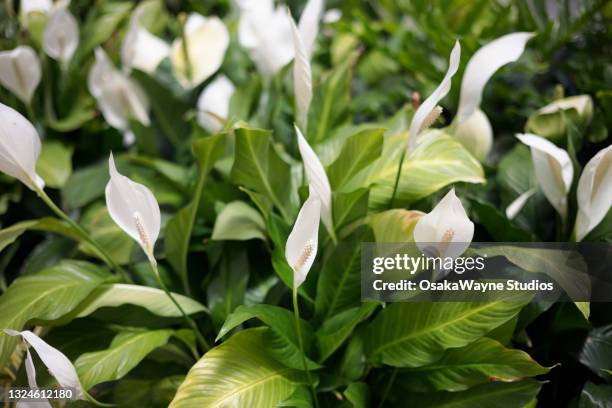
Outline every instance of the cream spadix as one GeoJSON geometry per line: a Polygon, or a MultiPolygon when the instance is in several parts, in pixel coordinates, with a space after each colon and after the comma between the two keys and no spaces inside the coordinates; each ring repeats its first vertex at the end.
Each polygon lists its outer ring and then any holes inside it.
{"type": "Polygon", "coordinates": [[[216,72],[221,65],[230,40],[229,33],[223,21],[216,17],[205,17],[197,13],[191,13],[187,19],[184,29],[184,33],[186,40],[186,48],[181,38],[174,41],[171,48],[170,54],[174,75],[184,88],[192,88],[200,84],[216,72]],[[188,59],[185,58],[185,49],[188,59]]]}
{"type": "Polygon", "coordinates": [[[573,174],[573,166],[570,157],[566,151],[558,147],[548,140],[542,137],[531,134],[517,134],[517,138],[523,143],[530,147],[533,164],[538,182],[547,199],[560,215],[564,218],[567,216],[567,196],[572,182],[573,174]]]}
{"type": "Polygon", "coordinates": [[[429,126],[439,115],[441,111],[437,106],[439,101],[447,95],[451,88],[451,81],[459,66],[461,50],[458,40],[452,49],[449,60],[449,66],[447,72],[439,85],[429,97],[419,106],[412,119],[410,127],[410,136],[408,142],[408,149],[411,151],[416,144],[419,134],[429,126]]]}
{"type": "Polygon", "coordinates": [[[42,73],[40,62],[34,50],[28,46],[19,46],[12,50],[0,52],[0,83],[14,94],[26,104],[30,104],[35,91],[40,82],[42,73]]]}
{"type": "Polygon", "coordinates": [[[315,195],[319,198],[321,207],[320,211],[322,220],[330,235],[335,239],[333,226],[331,188],[329,181],[322,163],[297,126],[295,126],[298,142],[298,147],[303,161],[304,167],[308,181],[310,193],[315,195]]]}
{"type": "Polygon", "coordinates": [[[20,113],[8,106],[0,103],[0,171],[18,179],[32,190],[40,189],[44,188],[45,183],[42,179],[36,172],[36,163],[40,154],[41,148],[41,142],[38,133],[32,124],[23,116],[20,113]]]}
{"type": "Polygon", "coordinates": [[[461,202],[457,197],[453,187],[444,197],[429,213],[421,217],[417,223],[414,230],[414,239],[419,249],[424,253],[431,256],[448,257],[454,258],[460,256],[468,247],[473,239],[474,229],[474,223],[469,219],[461,202]]]}
{"type": "Polygon", "coordinates": [[[109,158],[109,167],[110,179],[105,189],[106,203],[109,214],[115,223],[139,244],[149,259],[152,265],[156,265],[153,251],[155,243],[159,235],[161,223],[161,216],[159,206],[152,192],[145,186],[135,182],[118,172],[112,154],[109,158]]]}
{"type": "MultiPolygon", "coordinates": [[[[61,352],[47,343],[31,331],[26,330],[21,332],[5,328],[4,332],[11,336],[21,336],[36,352],[44,364],[60,386],[72,389],[76,398],[85,399],[85,395],[75,368],[68,358],[61,352]]],[[[32,363],[31,358],[26,363],[29,384],[36,383],[34,378],[29,377],[36,374],[31,364],[28,370],[28,365],[32,363]]]]}
{"type": "Polygon", "coordinates": [[[78,23],[74,16],[68,10],[68,2],[60,2],[52,12],[45,28],[43,38],[43,47],[46,54],[52,58],[65,64],[72,58],[77,48],[79,41],[79,30],[78,23]]]}
{"type": "Polygon", "coordinates": [[[219,132],[223,127],[228,117],[231,98],[235,90],[233,83],[224,75],[220,75],[206,87],[199,96],[197,104],[198,111],[197,118],[199,124],[211,133],[219,132]]]}
{"type": "Polygon", "coordinates": [[[297,289],[304,282],[317,254],[318,244],[318,235],[321,205],[319,198],[314,194],[311,193],[301,208],[291,232],[286,242],[285,253],[286,261],[293,270],[294,289],[297,289]]]}
{"type": "Polygon", "coordinates": [[[288,19],[291,26],[293,39],[295,56],[293,69],[294,89],[297,112],[297,121],[302,129],[306,129],[307,116],[312,98],[312,86],[311,69],[308,52],[306,48],[301,34],[290,15],[288,15],[288,19]]]}
{"type": "Polygon", "coordinates": [[[592,230],[600,223],[609,211],[612,205],[612,144],[597,153],[585,166],[578,183],[577,191],[578,211],[575,226],[576,240],[581,241],[592,230]]]}

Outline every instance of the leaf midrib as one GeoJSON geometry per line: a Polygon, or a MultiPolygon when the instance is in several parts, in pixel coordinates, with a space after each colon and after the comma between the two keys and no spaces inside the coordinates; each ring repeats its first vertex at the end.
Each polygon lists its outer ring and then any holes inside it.
{"type": "Polygon", "coordinates": [[[375,355],[379,353],[383,350],[405,341],[411,338],[421,336],[444,327],[461,321],[474,314],[475,314],[492,306],[500,303],[500,301],[495,302],[487,303],[479,307],[470,310],[467,313],[459,315],[458,318],[449,320],[437,325],[426,327],[425,329],[414,332],[409,333],[408,335],[402,336],[392,341],[385,343],[377,348],[373,350],[372,355],[375,355]]]}

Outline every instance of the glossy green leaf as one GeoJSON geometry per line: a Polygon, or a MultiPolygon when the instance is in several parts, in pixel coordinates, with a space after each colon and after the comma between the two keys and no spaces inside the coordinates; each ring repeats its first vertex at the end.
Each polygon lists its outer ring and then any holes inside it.
{"type": "Polygon", "coordinates": [[[392,209],[372,215],[369,222],[374,232],[375,241],[379,243],[391,243],[414,242],[413,232],[417,222],[423,214],[419,211],[415,211],[400,209],[392,209]]]}
{"type": "Polygon", "coordinates": [[[609,370],[612,370],[612,325],[606,325],[591,330],[588,334],[585,340],[579,355],[580,362],[586,366],[594,373],[600,377],[609,381],[612,380],[612,375],[609,370]]]}
{"type": "MultiPolygon", "coordinates": [[[[78,317],[83,317],[88,315],[103,307],[116,307],[127,304],[143,307],[155,315],[165,317],[179,317],[182,315],[180,311],[163,290],[149,287],[129,284],[104,284],[95,289],[77,309],[78,317]]],[[[179,294],[173,294],[174,298],[181,306],[187,315],[189,315],[208,311],[205,307],[195,300],[179,294]]]]}
{"type": "Polygon", "coordinates": [[[445,302],[393,303],[380,313],[368,327],[366,333],[366,350],[371,361],[398,367],[420,367],[437,361],[447,349],[466,346],[515,316],[525,304],[530,301],[531,296],[519,293],[487,302],[445,302]]]}
{"type": "Polygon", "coordinates": [[[597,385],[591,382],[587,382],[582,390],[578,404],[578,408],[607,408],[612,400],[612,385],[602,384],[597,385]]]}
{"type": "Polygon", "coordinates": [[[190,204],[178,211],[176,215],[168,221],[165,231],[165,250],[168,261],[177,272],[182,279],[184,291],[189,294],[189,289],[187,263],[187,256],[189,248],[189,244],[205,182],[209,173],[214,165],[222,156],[225,150],[225,134],[219,134],[213,136],[196,139],[193,144],[193,154],[199,164],[199,175],[197,183],[195,187],[193,199],[190,204]]]}
{"type": "MultiPolygon", "coordinates": [[[[47,320],[55,320],[70,312],[96,288],[103,282],[107,274],[94,265],[86,262],[78,261],[64,261],[54,266],[43,270],[33,275],[17,278],[0,298],[0,327],[16,330],[22,330],[27,323],[34,319],[42,321],[47,320]]],[[[0,334],[0,366],[5,366],[18,341],[15,337],[0,334]]]]}
{"type": "Polygon", "coordinates": [[[291,206],[290,208],[291,178],[289,165],[283,161],[273,147],[271,133],[265,130],[240,128],[235,131],[236,135],[235,158],[231,173],[231,177],[234,182],[244,186],[262,195],[272,202],[286,222],[290,222],[291,206]]]}
{"type": "Polygon", "coordinates": [[[267,330],[262,328],[242,331],[236,334],[222,344],[212,349],[201,358],[189,372],[169,408],[246,407],[273,407],[290,396],[298,384],[305,383],[305,373],[286,367],[267,354],[263,334],[267,330]]]}
{"type": "Polygon", "coordinates": [[[71,163],[73,149],[57,141],[49,140],[43,143],[40,155],[36,163],[36,172],[42,177],[45,182],[46,186],[53,188],[62,188],[72,173],[72,161],[71,163]]]}
{"type": "Polygon", "coordinates": [[[492,381],[511,382],[547,373],[549,369],[541,366],[526,353],[520,350],[508,349],[496,341],[488,338],[482,338],[462,348],[453,348],[446,351],[440,359],[429,365],[412,369],[401,370],[398,380],[409,388],[421,392],[440,390],[451,391],[462,391],[476,385],[492,381]]]}
{"type": "Polygon", "coordinates": [[[35,219],[30,221],[23,221],[15,224],[11,226],[0,230],[0,251],[1,251],[12,243],[27,230],[38,223],[35,219]]]}
{"type": "Polygon", "coordinates": [[[384,129],[369,129],[360,132],[348,138],[345,142],[343,147],[335,161],[327,168],[327,173],[331,186],[334,191],[340,191],[345,187],[356,174],[379,157],[382,151],[384,129]]]}
{"type": "Polygon", "coordinates": [[[367,384],[363,382],[356,382],[348,385],[348,386],[344,392],[344,395],[348,401],[352,404],[353,408],[366,408],[370,406],[370,401],[369,388],[367,384]]]}
{"type": "MultiPolygon", "coordinates": [[[[272,331],[264,333],[263,337],[267,340],[267,350],[272,356],[290,367],[298,369],[303,369],[303,355],[299,347],[299,342],[296,331],[293,313],[287,309],[276,306],[261,304],[249,306],[240,306],[231,314],[227,318],[217,337],[217,341],[224,336],[231,330],[241,324],[250,319],[257,318],[269,327],[272,331]]],[[[307,322],[300,320],[302,337],[304,342],[304,346],[307,353],[313,341],[314,335],[311,328],[307,322]]],[[[306,357],[309,368],[313,369],[319,367],[318,364],[306,357]]]]}
{"type": "Polygon", "coordinates": [[[405,395],[405,398],[418,407],[453,408],[472,408],[476,407],[499,408],[511,408],[524,407],[534,399],[540,390],[541,383],[533,380],[527,380],[513,383],[493,382],[476,386],[465,391],[457,392],[440,391],[431,393],[417,393],[405,395]]]}
{"type": "MultiPolygon", "coordinates": [[[[483,169],[478,161],[454,138],[440,131],[432,131],[425,134],[412,153],[407,155],[401,169],[401,174],[395,198],[396,204],[416,201],[429,195],[453,183],[462,182],[479,184],[485,182],[483,169]]],[[[399,163],[399,154],[405,147],[404,135],[400,134],[384,140],[386,144],[380,159],[374,164],[367,181],[367,185],[374,184],[370,194],[370,207],[377,209],[383,208],[388,204],[393,192],[399,163]]]]}
{"type": "Polygon", "coordinates": [[[74,364],[84,389],[88,389],[97,384],[122,378],[145,358],[150,352],[166,343],[173,332],[172,330],[150,330],[141,332],[120,332],[113,340],[108,349],[84,354],[77,359],[74,364]]]}
{"type": "Polygon", "coordinates": [[[240,240],[259,239],[266,240],[265,229],[265,222],[259,212],[243,201],[234,201],[224,206],[216,219],[212,234],[211,239],[216,240],[240,240]]]}

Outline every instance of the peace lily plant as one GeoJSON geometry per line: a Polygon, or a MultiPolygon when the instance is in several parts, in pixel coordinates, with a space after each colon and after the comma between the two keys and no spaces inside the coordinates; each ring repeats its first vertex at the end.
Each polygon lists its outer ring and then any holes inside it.
{"type": "MultiPolygon", "coordinates": [[[[537,302],[518,295],[509,302],[372,302],[362,288],[369,248],[411,244],[428,257],[455,258],[480,253],[479,242],[495,242],[493,254],[516,271],[558,273],[580,287],[580,258],[556,263],[510,242],[575,242],[611,241],[612,155],[608,132],[610,92],[602,85],[609,65],[600,26],[605,17],[603,2],[527,8],[520,2],[446,2],[444,8],[424,2],[342,2],[274,0],[95,2],[24,0],[5,4],[0,71],[0,382],[8,387],[71,387],[80,399],[96,405],[192,407],[374,407],[460,405],[469,400],[500,408],[596,404],[604,406],[610,367],[601,366],[612,324],[604,302],[537,302]],[[575,328],[560,343],[559,324],[575,328]],[[453,375],[451,367],[462,367],[461,375],[453,375]]],[[[59,405],[52,401],[18,402],[18,407],[59,405]]],[[[443,280],[447,270],[434,270],[433,279],[443,280]]]]}

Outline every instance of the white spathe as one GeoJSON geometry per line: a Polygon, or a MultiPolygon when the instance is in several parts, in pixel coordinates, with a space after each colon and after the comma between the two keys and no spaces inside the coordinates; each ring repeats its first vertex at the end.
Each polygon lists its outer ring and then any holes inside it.
{"type": "Polygon", "coordinates": [[[589,120],[592,114],[593,106],[592,98],[588,95],[577,95],[556,100],[538,110],[538,113],[543,114],[548,114],[557,112],[563,110],[575,109],[581,117],[584,117],[589,120]]]}
{"type": "Polygon", "coordinates": [[[292,230],[287,239],[285,250],[285,256],[287,262],[294,272],[293,278],[294,287],[296,290],[305,280],[311,268],[317,253],[318,247],[318,233],[321,207],[319,198],[314,194],[311,193],[300,210],[292,230]]]}
{"type": "MultiPolygon", "coordinates": [[[[26,358],[25,362],[26,374],[29,388],[34,390],[38,389],[38,385],[36,379],[36,372],[32,357],[29,349],[26,349],[26,358]]],[[[15,408],[53,408],[50,404],[47,399],[44,399],[40,401],[25,401],[21,400],[16,403],[15,408]]]]}
{"type": "Polygon", "coordinates": [[[20,113],[8,106],[0,103],[0,171],[18,179],[32,190],[40,189],[44,188],[45,183],[42,179],[36,172],[36,165],[41,149],[41,142],[38,133],[32,124],[23,116],[20,113]]]}
{"type": "Polygon", "coordinates": [[[323,0],[309,0],[303,10],[298,24],[299,30],[304,47],[305,53],[309,60],[312,56],[315,42],[319,28],[319,23],[323,10],[323,0]]]}
{"type": "Polygon", "coordinates": [[[312,98],[312,86],[311,69],[308,51],[305,46],[301,34],[290,15],[287,16],[292,30],[292,34],[294,45],[295,56],[293,68],[294,90],[297,113],[297,121],[302,129],[306,130],[307,117],[312,98]]]}
{"type": "Polygon", "coordinates": [[[42,73],[40,62],[34,50],[28,46],[19,46],[12,50],[0,52],[0,83],[14,94],[26,104],[30,103],[36,89],[40,82],[42,73]]]}
{"type": "Polygon", "coordinates": [[[129,128],[129,120],[134,119],[146,126],[150,125],[150,119],[148,113],[149,106],[148,99],[139,85],[125,74],[116,69],[102,48],[98,47],[95,51],[96,60],[90,69],[88,76],[88,88],[91,94],[96,98],[99,108],[107,122],[113,127],[123,132],[125,143],[133,142],[133,136],[129,128]]]}
{"type": "Polygon", "coordinates": [[[133,15],[130,21],[129,29],[124,38],[121,48],[121,56],[123,68],[128,70],[134,68],[150,74],[154,72],[163,59],[169,56],[170,50],[170,46],[164,41],[150,32],[140,25],[140,17],[144,9],[140,7],[133,15]]]}
{"type": "Polygon", "coordinates": [[[333,226],[332,209],[332,196],[330,183],[322,163],[297,126],[295,126],[298,142],[298,148],[303,161],[305,172],[308,180],[310,195],[316,195],[320,201],[320,211],[322,221],[330,235],[335,239],[335,235],[333,226]]]}
{"type": "Polygon", "coordinates": [[[474,232],[474,223],[469,219],[461,202],[457,197],[453,187],[444,197],[429,213],[421,217],[417,223],[414,230],[414,239],[417,246],[422,252],[430,256],[447,257],[455,258],[461,255],[469,246],[473,238],[474,232]]]}
{"type": "Polygon", "coordinates": [[[578,211],[575,224],[576,240],[581,241],[592,230],[600,223],[609,211],[612,205],[612,144],[597,153],[585,166],[578,183],[577,191],[578,211]]]}
{"type": "Polygon", "coordinates": [[[515,61],[522,55],[527,41],[535,35],[533,33],[525,32],[517,32],[502,36],[480,48],[472,57],[467,64],[462,80],[458,111],[455,119],[458,124],[468,120],[471,115],[478,109],[482,100],[482,94],[485,86],[488,81],[498,69],[507,64],[515,61]]]}
{"type": "Polygon", "coordinates": [[[185,49],[182,38],[176,39],[172,45],[170,54],[174,75],[184,88],[192,88],[200,84],[216,72],[222,64],[230,39],[228,30],[223,21],[216,17],[205,17],[197,13],[191,13],[187,19],[184,29],[186,39],[187,61],[185,57],[185,49]]]}
{"type": "Polygon", "coordinates": [[[454,130],[454,135],[471,154],[481,162],[485,160],[492,147],[493,139],[493,130],[486,114],[478,108],[465,121],[458,124],[454,130]]]}
{"type": "MultiPolygon", "coordinates": [[[[85,399],[85,393],[82,387],[76,370],[74,366],[66,356],[60,351],[53,347],[29,330],[25,330],[20,332],[15,330],[5,329],[4,332],[11,336],[21,336],[36,352],[51,374],[61,387],[73,389],[76,397],[80,399],[85,399]]],[[[30,375],[30,370],[28,370],[28,378],[30,375]]],[[[30,383],[30,378],[27,379],[30,383]]]]}
{"type": "Polygon", "coordinates": [[[439,101],[447,95],[451,88],[451,81],[459,66],[461,51],[460,43],[457,41],[452,49],[449,60],[449,66],[447,72],[439,85],[434,91],[419,107],[413,116],[410,126],[408,144],[408,149],[412,150],[416,144],[420,132],[423,130],[422,127],[424,123],[428,118],[432,112],[437,106],[439,101]]]}
{"type": "Polygon", "coordinates": [[[52,0],[20,0],[20,9],[19,11],[21,16],[24,16],[31,12],[36,12],[44,14],[48,14],[51,10],[53,6],[52,0]]]}
{"type": "Polygon", "coordinates": [[[536,177],[541,188],[547,199],[560,215],[564,218],[567,216],[567,196],[572,182],[573,174],[573,166],[570,158],[567,152],[543,137],[532,134],[517,134],[517,138],[523,143],[530,147],[536,177]]]}
{"type": "Polygon", "coordinates": [[[231,98],[235,90],[233,83],[224,75],[220,75],[203,90],[198,99],[197,106],[198,110],[197,117],[198,123],[205,129],[212,133],[218,132],[223,128],[228,117],[231,98]]]}
{"type": "Polygon", "coordinates": [[[153,250],[160,231],[161,223],[160,208],[152,192],[145,186],[135,182],[119,173],[116,168],[112,153],[109,158],[109,170],[110,178],[105,190],[106,203],[109,214],[115,223],[139,244],[149,259],[152,265],[156,265],[153,250]]]}
{"type": "Polygon", "coordinates": [[[68,4],[64,3],[59,5],[53,10],[45,27],[43,38],[43,47],[46,54],[52,58],[66,64],[73,56],[77,48],[79,41],[79,29],[77,21],[67,8],[68,4]]]}
{"type": "Polygon", "coordinates": [[[294,58],[294,49],[290,23],[286,15],[286,10],[282,7],[274,8],[273,0],[243,0],[238,2],[240,13],[238,36],[241,47],[247,52],[261,74],[265,77],[271,77],[294,58]]]}
{"type": "Polygon", "coordinates": [[[509,204],[505,211],[506,217],[511,220],[511,219],[515,218],[522,209],[531,196],[533,196],[537,190],[534,188],[528,190],[520,195],[513,201],[509,204]]]}

